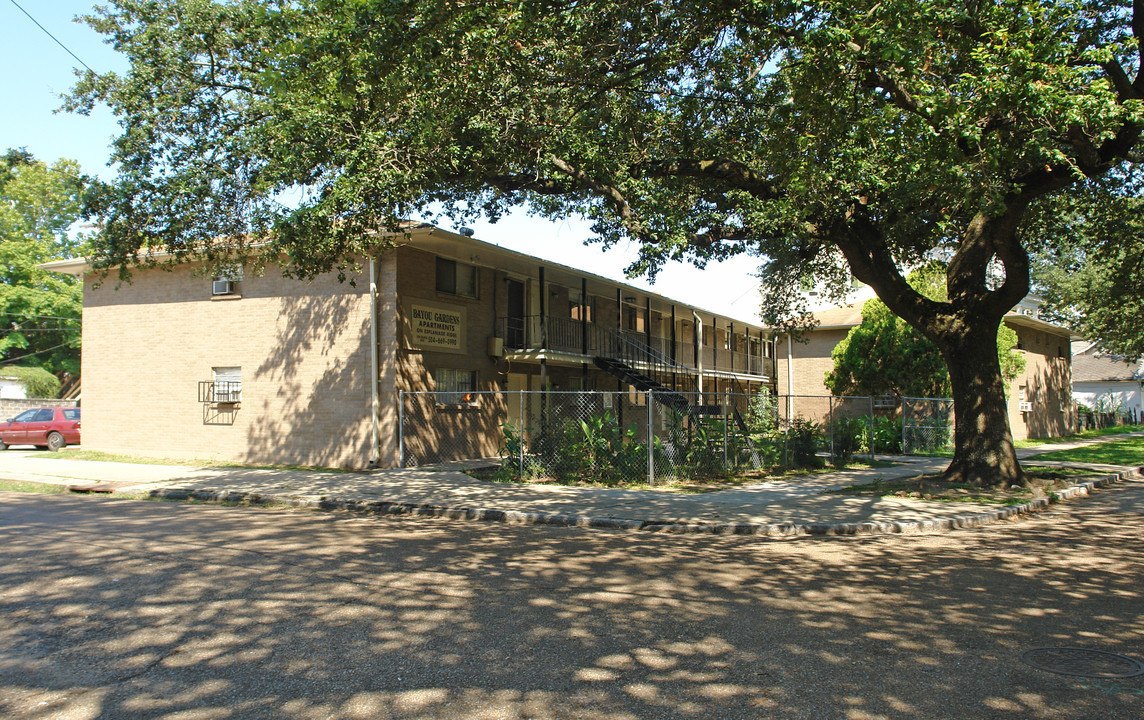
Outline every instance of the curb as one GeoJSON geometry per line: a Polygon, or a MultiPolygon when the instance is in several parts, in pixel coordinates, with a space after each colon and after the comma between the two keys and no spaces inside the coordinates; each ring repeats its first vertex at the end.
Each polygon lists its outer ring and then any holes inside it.
{"type": "Polygon", "coordinates": [[[771,537],[818,536],[856,536],[939,532],[983,526],[1041,510],[1059,500],[1069,500],[1088,495],[1094,490],[1139,475],[1144,468],[1135,468],[1080,483],[1055,493],[1055,498],[1038,498],[1019,505],[941,518],[879,522],[847,523],[679,523],[660,521],[645,521],[575,515],[383,501],[367,501],[303,498],[209,489],[196,490],[173,488],[150,491],[146,496],[150,498],[172,500],[194,500],[221,504],[230,502],[257,505],[285,505],[290,507],[325,510],[341,510],[363,514],[423,517],[533,525],[671,533],[676,534],[747,535],[771,537]]]}

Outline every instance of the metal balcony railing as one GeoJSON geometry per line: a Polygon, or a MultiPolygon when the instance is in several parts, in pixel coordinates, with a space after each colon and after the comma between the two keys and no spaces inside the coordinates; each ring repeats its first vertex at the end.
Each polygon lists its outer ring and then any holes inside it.
{"type": "MultiPolygon", "coordinates": [[[[503,338],[505,350],[547,350],[598,357],[621,358],[634,347],[642,348],[635,359],[653,365],[659,362],[672,367],[671,372],[695,373],[697,367],[694,345],[690,342],[671,342],[670,338],[655,336],[648,337],[645,333],[610,328],[569,318],[548,317],[544,323],[539,315],[517,318],[498,318],[498,335],[503,338]]],[[[704,346],[699,348],[703,362],[703,371],[725,371],[769,377],[774,377],[774,359],[754,354],[704,346]]]]}
{"type": "Polygon", "coordinates": [[[241,402],[242,390],[242,383],[230,381],[199,381],[198,386],[198,402],[206,404],[232,404],[241,402]]]}

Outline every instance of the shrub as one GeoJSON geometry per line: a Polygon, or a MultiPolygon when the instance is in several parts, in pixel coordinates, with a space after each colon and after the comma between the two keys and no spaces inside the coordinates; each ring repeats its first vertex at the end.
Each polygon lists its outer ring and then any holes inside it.
{"type": "Polygon", "coordinates": [[[831,427],[832,462],[835,466],[842,467],[849,463],[857,452],[863,448],[869,429],[869,417],[843,417],[835,420],[831,427]]]}
{"type": "Polygon", "coordinates": [[[822,467],[822,460],[816,455],[821,437],[821,425],[798,417],[792,422],[787,436],[789,463],[795,467],[822,467]]]}
{"type": "Polygon", "coordinates": [[[29,398],[53,399],[58,397],[61,384],[59,379],[47,370],[37,367],[0,367],[0,376],[15,378],[23,384],[29,398]]]}
{"type": "Polygon", "coordinates": [[[873,431],[873,452],[878,452],[892,454],[901,454],[902,450],[901,419],[894,417],[875,417],[873,431]]]}

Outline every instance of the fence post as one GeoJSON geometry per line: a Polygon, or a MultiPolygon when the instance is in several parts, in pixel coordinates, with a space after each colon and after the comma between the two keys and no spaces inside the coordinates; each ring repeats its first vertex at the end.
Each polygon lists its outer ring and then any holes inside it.
{"type": "Polygon", "coordinates": [[[404,434],[404,398],[405,390],[399,391],[399,468],[404,468],[405,457],[404,434]]]}
{"type": "Polygon", "coordinates": [[[901,399],[902,406],[901,411],[901,438],[902,454],[906,455],[910,454],[907,449],[906,438],[906,425],[907,399],[904,395],[901,399]]]}
{"type": "Polygon", "coordinates": [[[835,454],[835,444],[834,440],[835,428],[833,421],[833,402],[834,396],[830,395],[828,399],[828,412],[830,431],[830,446],[831,460],[833,461],[835,454]]]}
{"type": "Polygon", "coordinates": [[[728,416],[727,409],[729,398],[729,389],[725,389],[723,395],[722,407],[723,427],[723,440],[724,472],[729,472],[728,443],[728,416]]]}
{"type": "Polygon", "coordinates": [[[650,389],[646,391],[647,413],[647,429],[646,433],[647,447],[647,481],[649,485],[653,485],[655,480],[654,455],[654,391],[650,389]]]}
{"type": "Polygon", "coordinates": [[[521,426],[519,430],[520,460],[519,477],[523,479],[525,470],[525,450],[526,434],[525,426],[527,420],[525,414],[525,390],[519,390],[520,400],[520,420],[521,426]]]}
{"type": "Polygon", "coordinates": [[[874,410],[873,397],[868,395],[869,417],[869,425],[868,434],[869,440],[870,460],[872,464],[875,460],[875,444],[874,421],[874,410]]]}

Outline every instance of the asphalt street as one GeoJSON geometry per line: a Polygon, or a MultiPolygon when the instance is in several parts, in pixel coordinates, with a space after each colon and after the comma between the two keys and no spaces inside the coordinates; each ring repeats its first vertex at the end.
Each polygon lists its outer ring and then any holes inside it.
{"type": "Polygon", "coordinates": [[[0,493],[0,718],[502,718],[517,720],[668,718],[1089,718],[1137,720],[1144,715],[1144,678],[1095,679],[1045,672],[1020,661],[1025,650],[1068,645],[1144,657],[1144,481],[1136,479],[1033,516],[982,528],[935,535],[792,539],[669,535],[63,496],[0,493]]]}

